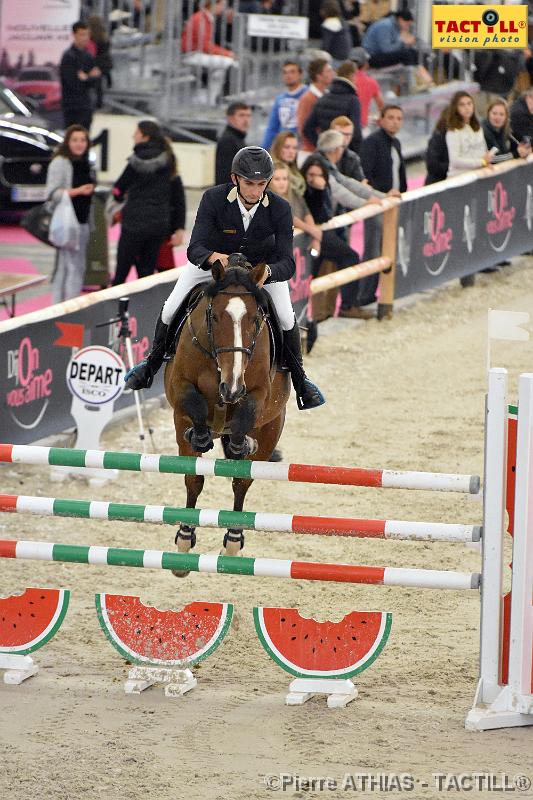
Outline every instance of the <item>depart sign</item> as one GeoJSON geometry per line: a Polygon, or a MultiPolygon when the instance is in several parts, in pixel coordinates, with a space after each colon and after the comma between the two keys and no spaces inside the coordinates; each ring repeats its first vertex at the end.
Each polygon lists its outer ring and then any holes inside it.
{"type": "Polygon", "coordinates": [[[528,5],[475,5],[459,4],[457,5],[432,5],[432,45],[434,49],[442,48],[499,49],[518,48],[525,49],[528,45],[528,5]]]}

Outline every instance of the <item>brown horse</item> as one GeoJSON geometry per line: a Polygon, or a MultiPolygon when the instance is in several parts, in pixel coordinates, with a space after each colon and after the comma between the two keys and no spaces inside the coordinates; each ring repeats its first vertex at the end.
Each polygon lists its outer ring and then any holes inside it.
{"type": "MultiPolygon", "coordinates": [[[[264,273],[264,264],[257,265],[254,269],[225,268],[217,261],[212,270],[213,281],[207,285],[199,302],[189,313],[181,334],[174,359],[167,366],[165,373],[165,389],[167,398],[174,411],[174,423],[180,456],[195,456],[212,449],[214,437],[221,436],[226,458],[268,460],[277,444],[284,425],[286,404],[290,393],[289,375],[271,364],[270,338],[266,323],[267,313],[267,294],[257,285],[264,273]]],[[[194,508],[204,485],[204,476],[187,474],[185,481],[187,492],[187,507],[194,508]]],[[[224,537],[224,555],[236,555],[245,543],[242,529],[229,529],[224,537]]],[[[188,552],[196,542],[195,529],[182,523],[175,537],[180,552],[188,552]]],[[[242,511],[246,494],[253,480],[233,479],[234,511],[242,511]]]]}

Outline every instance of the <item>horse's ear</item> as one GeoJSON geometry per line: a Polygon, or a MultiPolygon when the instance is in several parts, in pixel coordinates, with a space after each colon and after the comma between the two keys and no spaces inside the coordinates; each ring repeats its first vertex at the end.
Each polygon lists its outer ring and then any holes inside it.
{"type": "Polygon", "coordinates": [[[265,269],[266,265],[264,262],[258,264],[251,270],[249,274],[252,281],[256,284],[260,281],[263,276],[265,269]]]}
{"type": "Polygon", "coordinates": [[[217,282],[222,281],[225,276],[225,268],[220,260],[216,260],[212,265],[211,270],[213,278],[217,282]]]}

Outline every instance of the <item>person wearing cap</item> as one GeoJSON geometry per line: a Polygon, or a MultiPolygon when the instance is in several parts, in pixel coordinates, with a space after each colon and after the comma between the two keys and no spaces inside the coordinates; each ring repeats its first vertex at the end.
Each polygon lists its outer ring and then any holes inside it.
{"type": "Polygon", "coordinates": [[[369,55],[363,47],[356,47],[351,50],[350,55],[350,59],[356,63],[358,68],[355,78],[355,84],[361,108],[361,126],[364,133],[368,125],[368,121],[370,104],[374,101],[379,111],[384,107],[385,103],[378,82],[368,74],[369,64],[369,55]]]}
{"type": "Polygon", "coordinates": [[[260,284],[270,295],[284,333],[284,349],[299,409],[308,409],[321,405],[325,402],[322,392],[306,375],[303,364],[299,331],[290,297],[288,281],[293,277],[296,268],[293,253],[293,227],[291,207],[288,202],[267,189],[275,169],[269,153],[261,147],[249,146],[240,150],[232,161],[231,182],[212,187],[205,192],[199,206],[187,253],[188,260],[172,292],[164,304],[157,322],[152,347],[145,360],[131,369],[125,376],[126,386],[135,390],[151,387],[154,376],[164,361],[168,328],[178,310],[194,286],[212,281],[211,267],[219,260],[226,268],[231,254],[241,254],[252,267],[264,262],[265,268],[260,284]]]}

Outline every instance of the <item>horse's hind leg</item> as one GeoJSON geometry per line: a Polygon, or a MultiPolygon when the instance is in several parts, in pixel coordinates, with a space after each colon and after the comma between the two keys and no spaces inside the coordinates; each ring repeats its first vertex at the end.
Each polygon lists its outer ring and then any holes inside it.
{"type": "MultiPolygon", "coordinates": [[[[256,432],[258,447],[256,452],[251,459],[268,461],[280,437],[283,427],[285,416],[284,412],[256,432]]],[[[229,528],[224,538],[224,555],[238,555],[244,544],[244,534],[241,528],[229,528]]],[[[243,511],[245,498],[248,491],[254,480],[249,479],[241,479],[235,478],[232,482],[234,497],[233,511],[243,511]]]]}
{"type": "MultiPolygon", "coordinates": [[[[175,543],[178,547],[179,553],[187,553],[196,545],[196,527],[185,523],[181,523],[175,537],[175,543]]],[[[204,476],[200,475],[186,475],[184,479],[186,488],[186,508],[195,508],[198,498],[202,491],[204,484],[204,476]]],[[[187,418],[183,417],[179,413],[175,413],[175,421],[176,437],[180,455],[194,457],[197,453],[184,437],[184,432],[189,424],[187,418]]],[[[179,571],[177,570],[172,573],[178,577],[184,577],[188,575],[188,571],[179,571]]]]}

